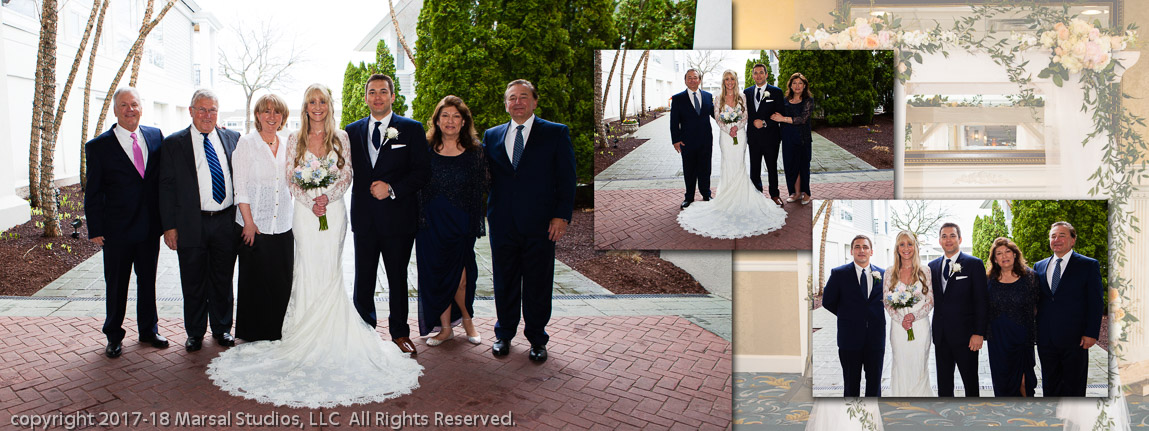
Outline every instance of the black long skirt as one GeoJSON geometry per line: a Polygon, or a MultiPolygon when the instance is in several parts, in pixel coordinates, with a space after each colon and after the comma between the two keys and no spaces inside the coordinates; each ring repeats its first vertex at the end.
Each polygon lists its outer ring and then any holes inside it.
{"type": "Polygon", "coordinates": [[[470,219],[466,212],[452,205],[444,197],[436,197],[429,202],[426,209],[427,227],[420,229],[416,237],[416,251],[418,275],[418,308],[419,332],[422,337],[441,329],[440,316],[447,308],[452,310],[450,318],[452,327],[461,323],[462,312],[454,300],[464,268],[467,274],[465,299],[464,304],[469,315],[474,315],[473,306],[477,276],[477,266],[474,248],[476,238],[470,231],[470,219]]]}
{"type": "Polygon", "coordinates": [[[239,267],[237,305],[235,324],[235,336],[246,341],[271,340],[280,340],[283,322],[291,292],[294,257],[294,234],[290,231],[273,235],[257,234],[251,247],[241,242],[238,253],[239,267]]]}

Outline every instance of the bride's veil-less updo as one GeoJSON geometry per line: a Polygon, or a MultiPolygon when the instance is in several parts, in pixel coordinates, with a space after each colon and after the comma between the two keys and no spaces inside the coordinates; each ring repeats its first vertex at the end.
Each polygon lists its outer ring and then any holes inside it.
{"type": "Polygon", "coordinates": [[[727,91],[725,82],[728,75],[732,77],[735,82],[734,95],[735,95],[734,99],[736,103],[740,108],[744,108],[742,98],[738,96],[741,91],[738,85],[738,75],[732,70],[728,69],[723,72],[721,85],[720,102],[718,105],[717,109],[721,110],[721,106],[724,106],[726,102],[727,91]]]}
{"type": "Polygon", "coordinates": [[[910,260],[911,274],[921,282],[922,288],[922,294],[929,294],[928,278],[925,273],[922,266],[919,253],[920,249],[916,235],[908,231],[903,230],[896,235],[894,253],[894,262],[890,270],[887,271],[885,279],[885,285],[888,290],[892,291],[897,282],[902,266],[902,260],[897,248],[903,241],[907,240],[913,244],[913,254],[910,260]]]}

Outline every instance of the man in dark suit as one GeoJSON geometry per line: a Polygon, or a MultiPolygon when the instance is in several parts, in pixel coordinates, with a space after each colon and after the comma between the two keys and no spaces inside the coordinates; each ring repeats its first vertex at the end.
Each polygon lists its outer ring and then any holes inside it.
{"type": "Polygon", "coordinates": [[[531,344],[528,356],[531,361],[542,362],[547,359],[546,345],[550,338],[544,328],[550,319],[554,272],[555,243],[562,238],[572,217],[575,188],[575,163],[572,143],[567,126],[538,118],[534,114],[539,95],[531,82],[519,79],[508,83],[504,96],[506,111],[511,115],[511,121],[488,129],[484,134],[483,145],[490,173],[490,188],[487,214],[492,255],[494,290],[497,319],[495,330],[496,339],[492,351],[495,356],[507,355],[521,317],[525,322],[524,335],[531,344]]]}
{"type": "Polygon", "coordinates": [[[189,112],[192,118],[192,125],[164,138],[159,184],[160,210],[165,244],[178,253],[184,305],[185,327],[188,337],[184,347],[190,352],[199,350],[209,322],[213,337],[222,347],[236,344],[230,332],[233,320],[233,274],[237,253],[239,229],[235,222],[234,192],[231,161],[240,133],[216,127],[219,100],[210,90],[200,89],[193,94],[189,112]]]}
{"type": "Polygon", "coordinates": [[[783,111],[783,92],[777,87],[767,84],[766,66],[760,63],[754,65],[751,74],[756,85],[743,90],[747,103],[747,118],[751,124],[746,130],[750,160],[750,177],[753,184],[760,193],[763,189],[761,175],[762,159],[765,158],[768,175],[769,192],[772,200],[782,207],[778,185],[777,163],[781,140],[779,123],[770,119],[773,113],[783,111]]]}
{"type": "Polygon", "coordinates": [[[713,142],[711,124],[713,111],[713,102],[711,93],[700,90],[701,76],[697,70],[689,69],[684,76],[687,90],[672,96],[670,120],[671,137],[675,150],[681,155],[686,188],[685,197],[679,208],[686,209],[694,200],[696,185],[705,202],[711,199],[710,184],[713,142]]]}
{"type": "Polygon", "coordinates": [[[1039,282],[1039,298],[1037,306],[1037,348],[1041,364],[1043,393],[1045,397],[1058,396],[1085,396],[1088,370],[1088,349],[1097,343],[1103,313],[1102,296],[1102,283],[1099,261],[1072,251],[1076,240],[1076,231],[1069,223],[1062,221],[1051,224],[1049,243],[1054,255],[1037,263],[1035,269],[1039,282]]]}
{"type": "MultiPolygon", "coordinates": [[[[988,325],[988,288],[983,261],[973,256],[960,252],[961,237],[959,226],[953,223],[944,223],[940,230],[939,243],[945,255],[932,261],[928,265],[931,271],[934,306],[932,322],[938,390],[938,397],[954,397],[954,372],[955,364],[961,376],[967,397],[979,397],[978,374],[978,357],[988,325]]],[[[912,321],[912,316],[907,316],[908,320],[912,321]]]]}
{"type": "Polygon", "coordinates": [[[125,317],[130,275],[134,266],[137,279],[137,319],[140,341],[158,348],[166,348],[170,344],[158,331],[158,317],[155,300],[155,286],[161,229],[158,206],[158,183],[162,134],[159,129],[139,125],[142,108],[137,90],[127,86],[113,93],[113,111],[118,121],[111,128],[86,144],[87,164],[87,187],[85,191],[85,211],[90,239],[103,248],[107,316],[102,330],[109,340],[104,353],[112,359],[122,354],[122,341],[126,334],[122,326],[125,317]]]}
{"type": "Polygon", "coordinates": [[[389,332],[394,343],[404,352],[415,354],[417,350],[409,337],[407,269],[416,233],[418,217],[417,193],[430,179],[429,159],[425,130],[420,122],[394,114],[391,109],[394,100],[393,81],[388,75],[374,74],[365,83],[365,99],[371,115],[345,126],[350,141],[354,179],[351,194],[350,219],[354,237],[355,262],[354,301],[356,309],[365,322],[373,326],[378,325],[374,301],[380,255],[386,272],[389,294],[389,332]]]}
{"type": "Polygon", "coordinates": [[[882,300],[882,278],[885,270],[869,264],[873,253],[871,239],[864,235],[858,235],[851,241],[851,253],[853,262],[833,269],[825,287],[823,297],[823,306],[837,317],[837,345],[844,378],[844,397],[858,397],[861,392],[861,377],[864,368],[866,378],[865,396],[880,397],[886,329],[886,316],[882,300]]]}

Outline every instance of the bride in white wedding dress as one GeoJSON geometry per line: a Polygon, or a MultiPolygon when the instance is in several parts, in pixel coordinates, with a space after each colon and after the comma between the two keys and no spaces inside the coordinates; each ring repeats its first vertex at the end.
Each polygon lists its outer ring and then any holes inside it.
{"type": "Polygon", "coordinates": [[[930,385],[928,364],[932,337],[929,314],[933,307],[933,295],[931,291],[931,275],[929,267],[921,264],[917,239],[911,232],[901,231],[896,236],[896,253],[894,265],[885,272],[886,276],[883,302],[888,313],[891,317],[889,338],[892,351],[891,375],[889,396],[904,397],[935,397],[930,385]],[[896,308],[892,300],[899,295],[916,298],[914,305],[907,308],[896,308]],[[913,340],[908,339],[912,329],[913,340]]]}
{"type": "Polygon", "coordinates": [[[721,153],[721,171],[716,198],[710,201],[696,202],[679,213],[677,218],[680,225],[689,232],[710,238],[733,239],[768,233],[783,227],[787,214],[753,186],[746,164],[748,150],[745,129],[747,123],[746,102],[744,95],[739,91],[737,76],[731,69],[723,72],[723,89],[720,96],[714,100],[714,117],[719,126],[719,146],[721,153]],[[722,119],[725,110],[727,115],[734,114],[740,117],[737,121],[727,124],[722,119]]]}
{"type": "Polygon", "coordinates": [[[288,178],[292,177],[294,167],[329,161],[339,163],[339,179],[328,187],[305,191],[293,183],[289,187],[295,199],[293,229],[296,244],[293,285],[280,340],[244,343],[223,352],[208,365],[207,373],[214,383],[229,394],[279,406],[316,408],[384,401],[406,394],[417,388],[423,367],[391,342],[384,342],[378,333],[360,318],[344,288],[341,258],[347,227],[347,212],[342,198],[352,180],[349,143],[346,133],[335,125],[330,92],[325,87],[314,85],[306,90],[302,129],[288,139],[288,178]],[[318,215],[325,213],[329,227],[321,231],[318,215]]]}

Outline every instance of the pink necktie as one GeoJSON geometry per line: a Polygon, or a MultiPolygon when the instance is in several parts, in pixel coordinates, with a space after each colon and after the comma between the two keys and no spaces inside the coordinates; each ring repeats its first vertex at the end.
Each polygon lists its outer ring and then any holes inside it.
{"type": "Polygon", "coordinates": [[[145,173],[144,158],[142,150],[138,143],[138,141],[135,133],[131,133],[130,136],[133,142],[133,152],[134,164],[142,179],[145,173]]]}

